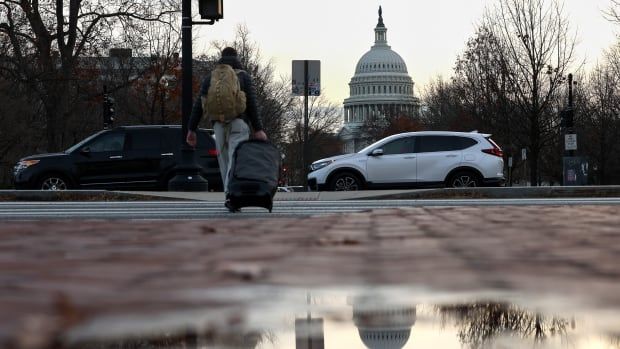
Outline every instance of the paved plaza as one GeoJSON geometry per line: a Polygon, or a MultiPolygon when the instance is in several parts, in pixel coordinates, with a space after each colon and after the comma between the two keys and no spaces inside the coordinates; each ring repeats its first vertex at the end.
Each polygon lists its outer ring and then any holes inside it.
{"type": "Polygon", "coordinates": [[[55,338],[76,326],[101,316],[147,315],[216,305],[194,298],[181,296],[184,290],[207,290],[212,288],[261,285],[307,287],[360,285],[412,285],[439,292],[476,292],[486,290],[508,291],[534,295],[553,294],[582,299],[593,307],[620,310],[620,206],[587,206],[438,207],[380,210],[350,214],[302,218],[146,222],[130,221],[70,221],[2,222],[0,233],[0,346],[28,348],[49,347],[55,338]]]}

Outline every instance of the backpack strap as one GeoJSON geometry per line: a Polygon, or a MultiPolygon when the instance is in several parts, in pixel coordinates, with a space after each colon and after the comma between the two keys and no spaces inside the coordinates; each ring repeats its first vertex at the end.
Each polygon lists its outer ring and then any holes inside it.
{"type": "Polygon", "coordinates": [[[240,85],[240,90],[242,90],[243,91],[245,86],[244,85],[244,80],[241,75],[243,73],[247,74],[247,72],[245,70],[241,69],[234,69],[234,70],[237,75],[238,80],[240,85]]]}

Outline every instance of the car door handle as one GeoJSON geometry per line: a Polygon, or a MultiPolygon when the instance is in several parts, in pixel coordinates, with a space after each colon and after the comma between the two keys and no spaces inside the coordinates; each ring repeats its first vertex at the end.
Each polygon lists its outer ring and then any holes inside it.
{"type": "Polygon", "coordinates": [[[162,153],[161,156],[172,156],[175,154],[173,153],[162,153]]]}
{"type": "Polygon", "coordinates": [[[113,159],[121,159],[124,157],[122,156],[111,156],[108,158],[113,159]]]}
{"type": "Polygon", "coordinates": [[[417,157],[413,156],[406,156],[408,157],[404,157],[404,159],[414,159],[417,157]]]}
{"type": "Polygon", "coordinates": [[[459,155],[451,154],[450,155],[446,155],[446,157],[453,158],[453,157],[457,157],[459,155]]]}

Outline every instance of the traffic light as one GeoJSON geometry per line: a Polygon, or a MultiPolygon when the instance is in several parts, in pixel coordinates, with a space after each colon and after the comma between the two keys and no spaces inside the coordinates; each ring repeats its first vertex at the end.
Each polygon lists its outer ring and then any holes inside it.
{"type": "Polygon", "coordinates": [[[104,129],[110,128],[112,125],[114,121],[115,113],[115,103],[114,99],[107,94],[104,94],[103,109],[103,123],[104,129]]]}
{"type": "Polygon", "coordinates": [[[561,126],[564,128],[568,129],[573,127],[574,125],[574,109],[572,108],[568,108],[566,109],[565,109],[560,112],[561,122],[561,126]]]}
{"type": "Polygon", "coordinates": [[[216,21],[223,18],[223,0],[199,0],[199,13],[201,18],[204,19],[214,20],[216,21]]]}

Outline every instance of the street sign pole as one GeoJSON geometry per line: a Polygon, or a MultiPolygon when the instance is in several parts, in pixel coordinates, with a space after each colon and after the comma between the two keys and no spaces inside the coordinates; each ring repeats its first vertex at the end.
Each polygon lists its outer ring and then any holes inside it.
{"type": "Polygon", "coordinates": [[[526,148],[522,148],[521,152],[521,156],[523,163],[523,170],[524,182],[525,186],[529,186],[527,185],[528,181],[527,166],[527,150],[526,148]]]}
{"type": "Polygon", "coordinates": [[[575,110],[573,104],[573,75],[568,73],[568,106],[562,113],[562,123],[564,139],[563,173],[563,178],[562,185],[575,185],[587,182],[587,178],[585,179],[578,174],[582,172],[577,169],[584,161],[576,156],[577,145],[577,135],[574,126],[574,118],[575,110]]]}
{"type": "Polygon", "coordinates": [[[302,170],[304,181],[308,174],[308,161],[309,151],[308,147],[309,129],[308,103],[309,86],[308,85],[309,81],[308,76],[308,60],[304,60],[304,115],[303,154],[302,165],[303,163],[303,172],[302,170]]]}
{"type": "Polygon", "coordinates": [[[295,96],[304,96],[304,109],[303,114],[301,142],[301,165],[303,168],[301,172],[305,179],[307,176],[310,157],[309,138],[309,96],[320,96],[320,60],[292,60],[292,94],[295,96]]]}

